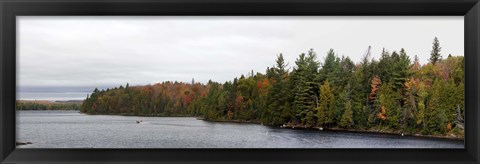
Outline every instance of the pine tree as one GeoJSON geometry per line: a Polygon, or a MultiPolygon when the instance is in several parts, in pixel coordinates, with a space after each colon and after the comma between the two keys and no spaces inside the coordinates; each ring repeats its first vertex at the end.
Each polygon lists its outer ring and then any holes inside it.
{"type": "Polygon", "coordinates": [[[399,90],[402,89],[405,83],[411,75],[411,73],[409,70],[412,65],[409,57],[406,53],[406,51],[402,48],[401,50],[398,58],[394,60],[394,67],[393,80],[394,88],[395,90],[399,90]]]}
{"type": "Polygon", "coordinates": [[[296,117],[296,121],[301,121],[302,124],[307,125],[311,125],[315,122],[314,117],[313,111],[315,107],[315,101],[316,95],[312,95],[313,86],[312,85],[312,73],[315,68],[314,55],[310,55],[307,57],[303,52],[295,62],[297,66],[294,70],[292,77],[294,89],[293,87],[293,108],[295,112],[296,117]]]}
{"type": "Polygon", "coordinates": [[[335,54],[334,50],[332,49],[330,49],[327,53],[327,55],[323,64],[322,68],[319,73],[319,75],[316,80],[318,83],[322,83],[326,80],[329,80],[332,85],[337,85],[335,84],[339,81],[340,71],[340,60],[335,54]]]}
{"type": "MultiPolygon", "coordinates": [[[[350,80],[351,87],[354,92],[351,93],[352,102],[353,118],[353,123],[354,121],[356,127],[360,127],[362,128],[367,126],[368,120],[368,115],[369,113],[366,102],[368,93],[365,93],[365,88],[363,84],[362,83],[364,77],[363,70],[366,67],[360,66],[362,67],[357,68],[353,74],[352,78],[350,80]]],[[[367,90],[370,91],[370,89],[367,90]]]]}
{"type": "Polygon", "coordinates": [[[353,114],[352,105],[352,101],[350,97],[351,92],[350,91],[350,86],[348,83],[347,86],[345,89],[345,94],[343,95],[345,102],[343,112],[342,116],[341,114],[340,125],[341,127],[348,128],[353,126],[353,114]]]}
{"type": "Polygon", "coordinates": [[[450,95],[445,92],[447,83],[440,79],[436,79],[434,82],[430,91],[431,93],[431,97],[429,103],[428,110],[428,114],[427,127],[429,131],[429,133],[438,133],[443,134],[446,132],[446,128],[447,124],[449,121],[449,114],[448,112],[449,106],[451,102],[444,102],[447,101],[445,96],[451,97],[450,96],[452,95],[450,95]]]}
{"type": "Polygon", "coordinates": [[[307,64],[305,60],[305,54],[303,53],[298,56],[295,62],[296,64],[296,68],[294,68],[292,77],[294,89],[293,87],[293,91],[294,99],[293,104],[293,108],[295,112],[296,116],[296,120],[299,121],[306,116],[306,112],[307,108],[305,102],[306,99],[308,99],[308,93],[304,91],[304,87],[306,86],[306,68],[305,68],[307,64]]]}
{"type": "Polygon", "coordinates": [[[339,81],[337,85],[338,88],[343,88],[347,85],[349,80],[351,80],[352,76],[353,76],[353,72],[355,69],[355,65],[352,60],[348,57],[342,57],[339,67],[339,81]]]}
{"type": "Polygon", "coordinates": [[[273,124],[281,124],[291,119],[292,115],[293,115],[291,109],[290,104],[288,101],[290,95],[288,85],[288,70],[286,69],[287,65],[284,61],[283,55],[281,54],[277,56],[276,65],[273,69],[272,74],[272,80],[273,80],[271,89],[268,93],[268,107],[270,112],[271,110],[273,114],[272,119],[273,124]]]}
{"type": "Polygon", "coordinates": [[[321,64],[317,61],[316,54],[313,50],[314,49],[310,49],[306,58],[307,66],[307,74],[308,76],[306,77],[307,83],[308,93],[311,97],[310,102],[311,100],[310,104],[313,104],[312,109],[315,107],[318,100],[319,90],[320,83],[316,80],[318,77],[318,72],[320,65],[321,64]]]}
{"type": "Polygon", "coordinates": [[[442,60],[442,57],[440,53],[441,51],[441,49],[439,41],[437,37],[435,37],[433,42],[432,49],[430,56],[430,61],[434,66],[438,61],[442,60]]]}

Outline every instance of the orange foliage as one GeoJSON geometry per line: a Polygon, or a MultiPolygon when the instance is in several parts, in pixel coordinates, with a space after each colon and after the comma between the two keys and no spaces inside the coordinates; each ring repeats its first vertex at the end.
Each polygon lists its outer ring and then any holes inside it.
{"type": "Polygon", "coordinates": [[[370,101],[376,100],[375,99],[376,95],[380,85],[381,85],[381,79],[377,76],[376,76],[372,79],[371,84],[371,92],[369,97],[370,101]]]}
{"type": "Polygon", "coordinates": [[[264,79],[259,81],[258,80],[257,87],[259,90],[268,86],[269,84],[269,83],[268,79],[264,79]]]}
{"type": "Polygon", "coordinates": [[[259,81],[258,80],[257,86],[260,95],[264,95],[268,94],[268,87],[270,84],[268,79],[264,79],[259,81]]]}
{"type": "Polygon", "coordinates": [[[406,81],[404,84],[406,90],[410,90],[411,89],[411,85],[410,81],[406,81]]]}
{"type": "Polygon", "coordinates": [[[415,78],[409,78],[404,84],[406,90],[411,90],[411,87],[418,88],[420,83],[420,80],[415,78]]]}
{"type": "Polygon", "coordinates": [[[448,132],[449,131],[452,129],[452,124],[450,123],[448,123],[446,127],[448,132]]]}
{"type": "Polygon", "coordinates": [[[381,112],[377,114],[377,118],[382,119],[380,120],[385,121],[387,119],[386,114],[386,110],[384,106],[381,107],[381,112]]]}
{"type": "Polygon", "coordinates": [[[190,104],[190,103],[194,98],[193,94],[189,93],[189,94],[185,96],[183,100],[185,102],[182,102],[186,105],[190,104]]]}
{"type": "Polygon", "coordinates": [[[235,100],[236,106],[237,108],[238,106],[238,110],[242,110],[244,97],[240,95],[237,95],[235,100]]]}

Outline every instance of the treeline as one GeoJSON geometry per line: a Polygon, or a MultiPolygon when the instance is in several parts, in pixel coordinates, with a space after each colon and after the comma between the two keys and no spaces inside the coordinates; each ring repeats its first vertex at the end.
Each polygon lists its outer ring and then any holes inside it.
{"type": "Polygon", "coordinates": [[[205,96],[208,91],[209,86],[206,86],[199,83],[195,83],[192,79],[192,84],[188,84],[181,82],[164,82],[153,85],[141,86],[135,86],[131,87],[128,83],[125,87],[121,86],[117,88],[102,90],[101,91],[96,88],[90,96],[89,94],[82,105],[81,112],[89,114],[114,114],[131,115],[154,116],[192,116],[194,112],[193,106],[189,106],[193,100],[199,97],[205,96]]]}
{"type": "Polygon", "coordinates": [[[80,102],[61,102],[41,101],[33,101],[21,100],[17,100],[16,103],[16,110],[80,110],[82,103],[80,102]]]}
{"type": "Polygon", "coordinates": [[[196,83],[188,84],[167,82],[152,86],[122,87],[104,91],[96,91],[86,99],[82,111],[89,113],[126,113],[136,115],[154,114],[202,116],[209,120],[228,120],[247,121],[273,125],[285,124],[308,127],[335,127],[355,129],[374,129],[438,135],[439,134],[463,134],[464,102],[464,57],[457,56],[442,57],[439,42],[435,37],[429,63],[421,65],[416,55],[412,60],[404,49],[391,52],[384,49],[379,60],[371,58],[370,46],[360,62],[355,64],[349,57],[338,57],[333,50],[328,51],[323,63],[319,61],[313,49],[298,56],[291,70],[281,54],[277,56],[275,65],[267,69],[264,74],[253,72],[223,83],[209,81],[206,85],[196,83]]]}

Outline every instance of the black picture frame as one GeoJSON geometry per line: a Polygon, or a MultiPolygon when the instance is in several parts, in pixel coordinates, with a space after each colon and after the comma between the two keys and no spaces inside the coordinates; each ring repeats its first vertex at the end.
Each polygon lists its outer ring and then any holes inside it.
{"type": "Polygon", "coordinates": [[[0,39],[0,80],[0,163],[388,163],[455,163],[470,164],[479,163],[479,96],[479,66],[479,32],[480,5],[477,0],[295,0],[154,0],[109,0],[105,1],[95,0],[0,0],[0,39]],[[78,16],[83,15],[94,16],[131,15],[136,16],[159,15],[226,15],[231,16],[244,15],[248,16],[255,15],[290,15],[295,16],[324,15],[378,16],[382,15],[395,16],[464,16],[465,34],[465,102],[466,109],[465,128],[465,149],[15,149],[15,138],[16,60],[16,16],[36,16],[78,16]]]}

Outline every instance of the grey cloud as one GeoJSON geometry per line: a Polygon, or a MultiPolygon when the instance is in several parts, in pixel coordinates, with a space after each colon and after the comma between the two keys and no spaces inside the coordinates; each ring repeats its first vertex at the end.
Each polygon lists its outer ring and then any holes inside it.
{"type": "Polygon", "coordinates": [[[274,65],[276,55],[283,53],[290,67],[294,66],[295,57],[313,47],[318,55],[319,60],[323,60],[328,49],[334,48],[338,55],[346,55],[358,63],[369,45],[373,47],[372,56],[378,59],[383,46],[390,51],[405,48],[410,56],[418,55],[422,63],[427,63],[433,38],[439,36],[444,57],[450,53],[454,55],[463,55],[463,17],[41,17],[19,16],[18,21],[18,85],[23,86],[110,86],[123,85],[128,82],[135,85],[177,80],[187,82],[193,78],[199,82],[206,82],[210,79],[221,82],[232,79],[253,70],[257,72],[264,72],[267,67],[274,65]]]}

